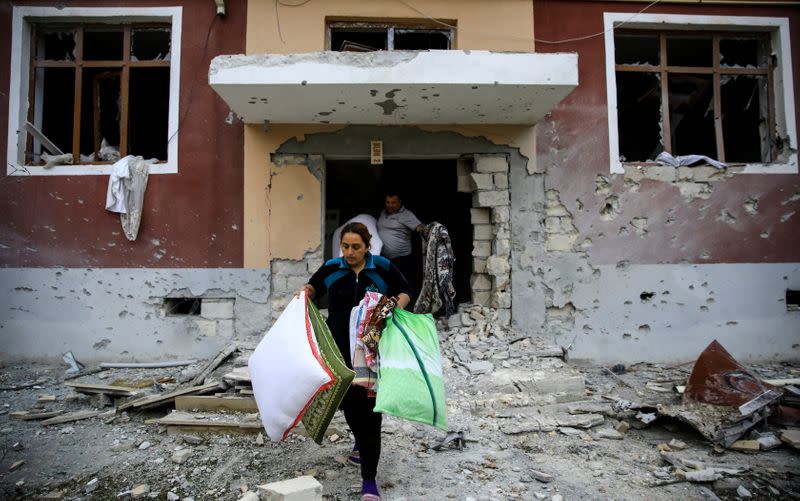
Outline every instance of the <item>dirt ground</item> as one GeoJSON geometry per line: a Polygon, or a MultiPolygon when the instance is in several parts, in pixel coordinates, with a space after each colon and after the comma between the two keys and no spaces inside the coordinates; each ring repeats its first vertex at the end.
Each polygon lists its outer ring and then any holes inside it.
{"type": "MultiPolygon", "coordinates": [[[[464,432],[466,448],[433,449],[446,434],[436,429],[385,416],[379,480],[384,500],[450,499],[459,500],[610,499],[740,499],[748,494],[755,499],[789,499],[800,493],[800,455],[788,446],[753,454],[717,449],[687,424],[661,418],[644,428],[636,419],[624,420],[632,427],[617,436],[612,430],[620,423],[607,415],[581,412],[575,405],[606,406],[609,397],[679,404],[679,395],[647,389],[646,382],[685,381],[692,365],[671,368],[645,364],[629,367],[618,377],[600,367],[574,365],[552,356],[536,356],[536,346],[507,339],[484,342],[463,330],[443,334],[442,348],[448,398],[449,429],[464,432]],[[669,453],[683,460],[724,466],[734,472],[710,483],[683,482],[658,448],[674,440],[686,443],[669,453]],[[502,382],[511,373],[511,385],[502,382]]],[[[76,500],[132,498],[215,500],[237,500],[258,485],[310,474],[322,483],[326,500],[359,499],[360,479],[358,469],[344,461],[354,443],[341,414],[337,414],[322,447],[301,435],[291,435],[284,443],[274,443],[255,434],[167,433],[166,427],[144,422],[170,413],[170,407],[116,414],[96,396],[82,395],[63,385],[66,366],[3,365],[0,386],[6,388],[45,379],[35,387],[0,391],[0,499],[53,499],[76,500]],[[11,413],[36,408],[76,410],[99,408],[107,415],[53,426],[11,418],[11,413]],[[54,395],[54,402],[36,403],[41,395],[54,395]],[[176,462],[176,451],[187,450],[184,462],[176,462]]],[[[113,369],[81,378],[80,382],[109,384],[118,379],[129,381],[178,376],[181,369],[113,369]]],[[[753,367],[763,377],[798,377],[798,366],[776,364],[753,367]]],[[[214,373],[215,378],[246,360],[246,352],[214,373]]]]}

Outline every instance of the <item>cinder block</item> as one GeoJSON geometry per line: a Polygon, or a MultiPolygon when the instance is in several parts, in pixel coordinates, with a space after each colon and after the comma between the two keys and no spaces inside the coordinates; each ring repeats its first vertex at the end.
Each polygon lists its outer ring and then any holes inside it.
{"type": "Polygon", "coordinates": [[[322,501],[322,486],[313,476],[301,476],[296,478],[257,486],[261,497],[262,501],[322,501]]]}
{"type": "Polygon", "coordinates": [[[510,220],[510,207],[506,206],[500,206],[496,207],[491,207],[491,222],[495,224],[504,223],[508,223],[510,220]]]}
{"type": "Polygon", "coordinates": [[[274,259],[271,264],[272,273],[278,275],[306,275],[308,272],[308,263],[304,260],[282,260],[274,259]]]}
{"type": "Polygon", "coordinates": [[[490,298],[491,295],[490,291],[476,291],[472,290],[472,303],[477,304],[475,305],[489,306],[490,298]]]}
{"type": "Polygon", "coordinates": [[[510,272],[510,265],[509,261],[507,257],[495,256],[490,256],[486,261],[486,269],[488,274],[497,276],[507,274],[510,272]]]}
{"type": "Polygon", "coordinates": [[[510,274],[506,273],[507,274],[493,275],[492,278],[492,291],[504,291],[508,289],[510,285],[510,274]]]}
{"type": "Polygon", "coordinates": [[[305,275],[303,276],[291,276],[287,277],[286,282],[286,292],[292,293],[306,283],[311,276],[305,275]]]}
{"type": "Polygon", "coordinates": [[[473,247],[472,256],[477,257],[488,258],[491,254],[492,246],[490,241],[473,241],[473,247]]]}
{"type": "Polygon", "coordinates": [[[578,235],[554,234],[547,234],[546,243],[547,250],[558,251],[571,251],[578,235]]]}
{"type": "Polygon", "coordinates": [[[484,208],[470,208],[471,218],[471,224],[490,224],[491,222],[490,209],[484,208]]]}
{"type": "Polygon", "coordinates": [[[488,224],[477,224],[473,226],[473,240],[488,240],[490,241],[494,239],[493,225],[488,224]]]}
{"type": "Polygon", "coordinates": [[[477,191],[473,193],[473,205],[479,207],[484,207],[507,206],[510,204],[510,199],[508,190],[495,190],[491,191],[477,191]]]}
{"type": "Polygon", "coordinates": [[[492,246],[493,254],[498,255],[496,256],[506,257],[510,256],[511,244],[509,239],[497,239],[492,242],[492,246]]]}
{"type": "Polygon", "coordinates": [[[475,273],[485,273],[487,268],[486,266],[487,262],[487,258],[474,257],[472,261],[473,261],[472,271],[475,273]]]}
{"type": "Polygon", "coordinates": [[[234,298],[203,298],[201,308],[201,316],[208,319],[231,319],[234,315],[234,298]]]}
{"type": "Polygon", "coordinates": [[[467,177],[472,173],[473,162],[471,158],[459,158],[456,165],[457,171],[457,176],[463,176],[467,177]]]}
{"type": "Polygon", "coordinates": [[[471,178],[468,174],[467,176],[457,176],[457,192],[462,193],[472,193],[474,190],[474,186],[471,178]]]}
{"type": "Polygon", "coordinates": [[[507,174],[503,173],[495,173],[493,176],[493,183],[496,189],[508,189],[509,185],[508,182],[508,178],[507,174]]]}
{"type": "Polygon", "coordinates": [[[491,293],[490,300],[490,306],[494,308],[505,308],[503,309],[511,308],[511,295],[507,292],[502,292],[496,291],[491,293]]]}
{"type": "Polygon", "coordinates": [[[491,282],[489,276],[485,274],[472,274],[470,281],[470,286],[473,291],[487,291],[491,290],[491,282]]]}
{"type": "Polygon", "coordinates": [[[203,337],[217,337],[217,320],[194,319],[195,328],[198,336],[203,337]]]}
{"type": "Polygon", "coordinates": [[[508,161],[505,155],[475,155],[475,171],[483,173],[508,173],[508,161]]]}
{"type": "Polygon", "coordinates": [[[493,190],[494,188],[493,175],[489,173],[473,173],[470,175],[474,189],[479,190],[493,190]]]}

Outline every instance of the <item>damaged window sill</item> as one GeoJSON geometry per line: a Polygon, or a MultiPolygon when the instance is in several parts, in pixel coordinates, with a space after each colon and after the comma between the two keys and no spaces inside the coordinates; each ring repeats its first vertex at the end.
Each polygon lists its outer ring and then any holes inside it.
{"type": "MultiPolygon", "coordinates": [[[[57,165],[50,167],[13,164],[8,163],[7,175],[12,176],[63,176],[86,175],[110,175],[114,163],[96,164],[66,165],[57,165]]],[[[178,173],[178,167],[176,162],[168,162],[155,163],[150,166],[149,174],[173,174],[178,173]]]]}
{"type": "Polygon", "coordinates": [[[798,167],[796,159],[794,157],[790,163],[757,164],[731,163],[726,167],[719,169],[707,164],[698,164],[693,166],[683,167],[675,167],[654,162],[624,162],[620,164],[624,172],[612,171],[612,174],[619,174],[623,173],[628,174],[632,171],[636,170],[641,172],[647,169],[660,168],[669,168],[677,171],[680,169],[701,169],[706,168],[718,171],[721,176],[725,176],[735,174],[798,174],[798,167]]]}

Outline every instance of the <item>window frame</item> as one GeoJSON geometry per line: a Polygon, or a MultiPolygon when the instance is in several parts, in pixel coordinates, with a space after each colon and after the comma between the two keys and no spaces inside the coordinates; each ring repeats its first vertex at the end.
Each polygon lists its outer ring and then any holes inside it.
{"type": "MultiPolygon", "coordinates": [[[[343,19],[338,18],[332,19],[330,18],[326,20],[326,51],[333,51],[331,46],[332,42],[332,30],[339,28],[351,28],[357,30],[387,30],[387,51],[394,51],[394,37],[395,31],[406,32],[410,31],[417,32],[433,32],[442,33],[447,36],[449,44],[449,50],[455,49],[456,34],[454,29],[445,27],[444,25],[428,20],[416,20],[412,19],[394,20],[373,20],[353,18],[343,19]]],[[[457,21],[447,21],[447,24],[455,26],[457,21]]]]}
{"type": "Polygon", "coordinates": [[[35,89],[31,89],[33,60],[32,33],[34,25],[51,24],[56,26],[65,24],[118,26],[122,24],[144,25],[159,24],[169,24],[171,32],[169,70],[169,99],[167,125],[167,160],[150,166],[150,174],[170,174],[178,172],[178,141],[180,64],[182,21],[182,7],[131,8],[79,7],[62,8],[48,7],[14,6],[12,17],[12,42],[10,64],[9,116],[7,150],[7,175],[110,175],[113,163],[93,164],[59,165],[51,167],[25,165],[25,153],[28,137],[24,127],[30,105],[30,98],[35,89]]]}
{"type": "Polygon", "coordinates": [[[789,153],[785,161],[774,161],[770,163],[749,163],[742,166],[731,166],[728,171],[741,173],[798,174],[797,153],[790,150],[797,147],[791,52],[789,37],[789,18],[775,17],[714,16],[659,14],[612,13],[604,12],[604,29],[607,91],[610,173],[624,173],[626,165],[641,165],[646,162],[620,162],[616,75],[617,67],[615,56],[615,29],[651,30],[655,32],[680,32],[687,33],[720,32],[769,33],[773,54],[777,57],[778,65],[771,66],[772,72],[767,77],[772,86],[768,91],[773,103],[770,120],[774,125],[770,133],[788,139],[789,145],[786,149],[789,153]]]}

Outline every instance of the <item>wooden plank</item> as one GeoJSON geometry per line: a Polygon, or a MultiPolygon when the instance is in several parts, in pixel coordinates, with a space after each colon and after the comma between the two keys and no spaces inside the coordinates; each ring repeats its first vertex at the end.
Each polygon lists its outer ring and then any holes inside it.
{"type": "Polygon", "coordinates": [[[167,425],[167,434],[170,435],[189,434],[206,432],[210,433],[231,434],[257,434],[263,429],[260,425],[254,428],[250,427],[229,426],[231,427],[221,426],[215,427],[194,425],[190,426],[186,425],[167,425]]]}
{"type": "Polygon", "coordinates": [[[83,393],[95,394],[100,393],[117,396],[133,396],[138,393],[136,389],[128,387],[108,385],[88,384],[69,381],[64,383],[64,386],[71,387],[77,391],[83,393]]]}
{"type": "Polygon", "coordinates": [[[42,421],[42,425],[50,425],[59,424],[92,418],[102,414],[98,411],[76,411],[42,421]]]}
{"type": "Polygon", "coordinates": [[[206,368],[191,381],[190,385],[197,385],[203,382],[208,375],[215,369],[239,347],[235,343],[231,343],[222,350],[218,354],[206,367],[206,368]]]}
{"type": "Polygon", "coordinates": [[[161,394],[148,396],[127,402],[117,408],[121,411],[132,407],[144,409],[156,407],[173,402],[176,397],[185,395],[210,393],[220,389],[220,383],[216,382],[212,382],[205,385],[188,387],[161,394]]]}
{"type": "Polygon", "coordinates": [[[227,397],[222,398],[211,396],[180,396],[175,398],[175,408],[178,410],[195,410],[208,411],[227,410],[243,412],[257,412],[258,410],[255,400],[253,398],[227,397]]]}
{"type": "Polygon", "coordinates": [[[48,419],[62,414],[66,411],[61,410],[57,411],[42,412],[26,411],[19,411],[10,413],[9,415],[12,419],[27,420],[41,420],[48,419]]]}
{"type": "Polygon", "coordinates": [[[775,386],[782,386],[795,385],[800,384],[800,378],[788,378],[786,379],[768,379],[762,380],[766,383],[775,386]]]}
{"type": "Polygon", "coordinates": [[[145,420],[145,424],[155,424],[167,426],[169,434],[171,428],[173,432],[191,432],[207,431],[221,433],[239,432],[244,433],[257,433],[263,429],[261,423],[256,420],[246,421],[231,419],[212,419],[205,417],[199,418],[191,413],[185,412],[174,412],[162,418],[158,419],[145,420]]]}

